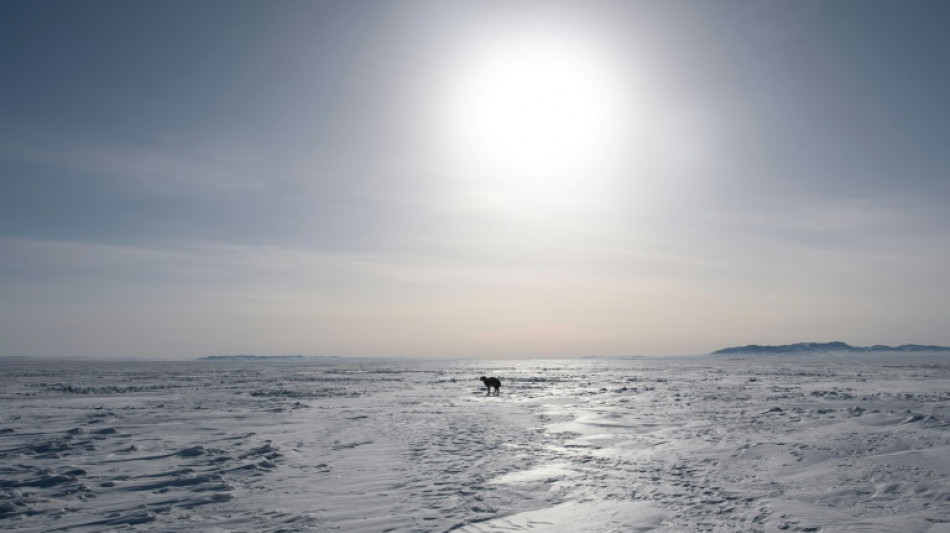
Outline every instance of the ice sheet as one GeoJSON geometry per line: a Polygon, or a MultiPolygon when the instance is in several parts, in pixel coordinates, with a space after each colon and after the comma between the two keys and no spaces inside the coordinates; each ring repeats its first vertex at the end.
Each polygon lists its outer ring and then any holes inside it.
{"type": "Polygon", "coordinates": [[[898,358],[872,357],[729,359],[707,357],[493,362],[358,361],[125,363],[0,361],[0,530],[29,532],[68,530],[439,532],[444,531],[867,531],[950,532],[950,357],[905,355],[898,358]],[[478,376],[497,375],[504,382],[499,397],[487,397],[478,376]]]}

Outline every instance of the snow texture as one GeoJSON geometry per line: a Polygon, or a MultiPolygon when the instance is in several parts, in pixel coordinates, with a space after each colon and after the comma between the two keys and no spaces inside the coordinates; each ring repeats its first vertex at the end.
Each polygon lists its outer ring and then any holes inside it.
{"type": "Polygon", "coordinates": [[[0,529],[7,531],[109,531],[578,532],[950,532],[950,358],[933,355],[853,355],[830,358],[655,358],[501,362],[339,361],[207,361],[183,363],[0,362],[0,529]],[[478,376],[501,377],[501,396],[487,396],[478,376]]]}

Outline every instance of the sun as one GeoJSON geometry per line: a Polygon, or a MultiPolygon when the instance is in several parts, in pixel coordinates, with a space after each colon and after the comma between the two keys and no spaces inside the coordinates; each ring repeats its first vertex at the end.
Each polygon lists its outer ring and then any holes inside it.
{"type": "Polygon", "coordinates": [[[478,187],[523,205],[554,205],[575,202],[599,188],[604,178],[625,154],[625,135],[629,122],[630,89],[617,63],[599,42],[561,30],[535,29],[531,31],[494,32],[462,55],[439,100],[441,141],[455,174],[478,187]]]}

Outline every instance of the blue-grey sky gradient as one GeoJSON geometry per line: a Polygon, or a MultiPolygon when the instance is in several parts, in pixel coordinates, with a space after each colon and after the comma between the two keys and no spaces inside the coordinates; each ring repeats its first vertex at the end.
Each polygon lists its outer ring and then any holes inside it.
{"type": "Polygon", "coordinates": [[[0,356],[186,357],[238,353],[456,357],[494,357],[704,353],[733,344],[841,340],[855,344],[950,343],[950,91],[948,3],[875,1],[409,2],[85,1],[16,0],[0,3],[0,339],[0,356]],[[519,167],[481,166],[477,156],[453,160],[445,149],[466,110],[441,108],[459,75],[480,52],[508,47],[512,35],[537,33],[556,56],[575,45],[610,67],[604,78],[624,95],[615,120],[626,136],[612,167],[525,181],[524,168],[538,170],[545,146],[529,138],[519,167]]]}

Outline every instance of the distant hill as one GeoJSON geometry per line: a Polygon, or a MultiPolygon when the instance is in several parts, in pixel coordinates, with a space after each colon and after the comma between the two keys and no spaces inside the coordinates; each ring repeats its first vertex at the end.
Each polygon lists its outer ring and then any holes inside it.
{"type": "Polygon", "coordinates": [[[950,347],[946,346],[908,344],[897,346],[876,345],[867,347],[850,345],[840,341],[823,343],[808,342],[785,345],[750,345],[738,347],[731,347],[712,352],[712,355],[772,355],[818,353],[845,352],[858,353],[881,352],[950,352],[950,347]]]}

